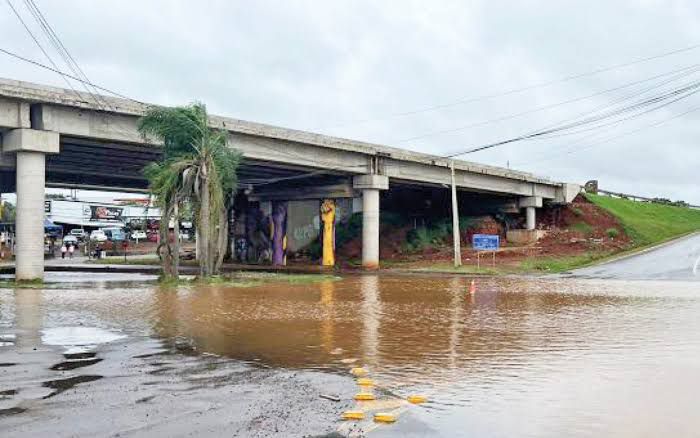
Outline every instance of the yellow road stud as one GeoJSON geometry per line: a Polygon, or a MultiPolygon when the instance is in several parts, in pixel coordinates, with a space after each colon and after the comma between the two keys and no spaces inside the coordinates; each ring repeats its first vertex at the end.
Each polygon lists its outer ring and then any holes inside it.
{"type": "Polygon", "coordinates": [[[396,421],[396,416],[392,414],[388,413],[375,413],[374,417],[374,421],[377,422],[388,423],[392,423],[396,421]]]}
{"type": "Polygon", "coordinates": [[[362,401],[375,400],[375,396],[371,393],[362,392],[357,394],[356,394],[354,398],[355,400],[362,401]]]}
{"type": "Polygon", "coordinates": [[[410,403],[415,404],[419,404],[424,403],[428,400],[425,396],[421,395],[409,395],[407,399],[410,403]]]}
{"type": "Polygon", "coordinates": [[[344,411],[342,415],[342,419],[345,420],[361,420],[365,418],[365,416],[364,412],[360,411],[344,411]]]}
{"type": "Polygon", "coordinates": [[[358,378],[357,380],[357,384],[360,386],[374,386],[374,382],[371,379],[367,378],[358,378]]]}
{"type": "Polygon", "coordinates": [[[364,376],[368,374],[367,370],[363,368],[359,367],[356,367],[351,369],[351,373],[356,376],[361,377],[359,376],[364,376]]]}

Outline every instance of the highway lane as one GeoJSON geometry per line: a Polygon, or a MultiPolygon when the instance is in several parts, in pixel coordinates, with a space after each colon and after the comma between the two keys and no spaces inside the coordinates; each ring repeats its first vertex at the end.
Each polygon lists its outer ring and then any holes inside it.
{"type": "Polygon", "coordinates": [[[571,273],[574,277],[633,280],[667,280],[700,281],[700,232],[638,254],[591,267],[576,270],[571,273]]]}

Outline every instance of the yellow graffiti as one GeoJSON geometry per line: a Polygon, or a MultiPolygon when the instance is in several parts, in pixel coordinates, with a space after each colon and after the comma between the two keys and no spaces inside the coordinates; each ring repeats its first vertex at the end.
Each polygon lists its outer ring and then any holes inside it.
{"type": "Polygon", "coordinates": [[[322,202],[320,210],[321,214],[321,219],[323,223],[322,261],[323,266],[335,266],[334,229],[334,225],[336,209],[335,201],[331,199],[327,199],[322,202]]]}

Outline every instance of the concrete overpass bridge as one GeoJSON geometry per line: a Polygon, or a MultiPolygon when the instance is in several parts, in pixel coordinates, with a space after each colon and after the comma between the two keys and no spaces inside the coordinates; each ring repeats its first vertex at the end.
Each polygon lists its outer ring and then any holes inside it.
{"type": "MultiPolygon", "coordinates": [[[[130,100],[99,96],[99,101],[82,101],[69,90],[0,78],[0,133],[2,137],[0,160],[0,192],[17,192],[17,278],[37,278],[43,274],[43,187],[79,188],[124,191],[146,191],[147,183],[142,173],[143,166],[161,157],[160,145],[152,139],[142,137],[137,130],[137,122],[148,106],[130,100]]],[[[363,265],[377,266],[379,241],[378,224],[380,191],[442,189],[451,182],[449,160],[432,155],[413,152],[401,149],[212,115],[211,126],[228,131],[230,145],[243,153],[243,161],[239,171],[240,187],[253,200],[288,200],[362,197],[363,218],[363,265]]],[[[579,186],[544,179],[528,173],[457,160],[454,164],[457,189],[462,192],[491,197],[511,211],[523,208],[526,212],[528,229],[535,227],[535,209],[547,202],[568,203],[579,192],[579,186]]]]}

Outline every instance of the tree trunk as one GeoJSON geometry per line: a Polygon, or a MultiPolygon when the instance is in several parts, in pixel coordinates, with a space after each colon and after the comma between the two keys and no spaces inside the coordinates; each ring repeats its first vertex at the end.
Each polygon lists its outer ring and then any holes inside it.
{"type": "Polygon", "coordinates": [[[172,206],[163,206],[163,213],[161,216],[161,220],[159,228],[159,240],[157,252],[161,260],[162,271],[164,277],[169,278],[176,277],[176,273],[173,268],[172,251],[169,239],[169,221],[172,214],[172,206]]]}
{"type": "Polygon", "coordinates": [[[224,257],[226,255],[228,244],[228,208],[223,208],[219,216],[219,223],[217,239],[216,257],[215,258],[214,272],[218,274],[220,272],[224,257]]]}
{"type": "Polygon", "coordinates": [[[174,231],[173,254],[173,274],[176,280],[179,278],[179,266],[180,244],[179,212],[179,202],[175,201],[173,208],[174,231]]]}
{"type": "Polygon", "coordinates": [[[200,276],[211,276],[211,268],[210,263],[211,259],[210,250],[210,241],[211,237],[210,222],[210,203],[209,182],[205,174],[202,178],[202,184],[200,190],[201,199],[199,217],[200,217],[199,224],[200,247],[200,276]]]}

